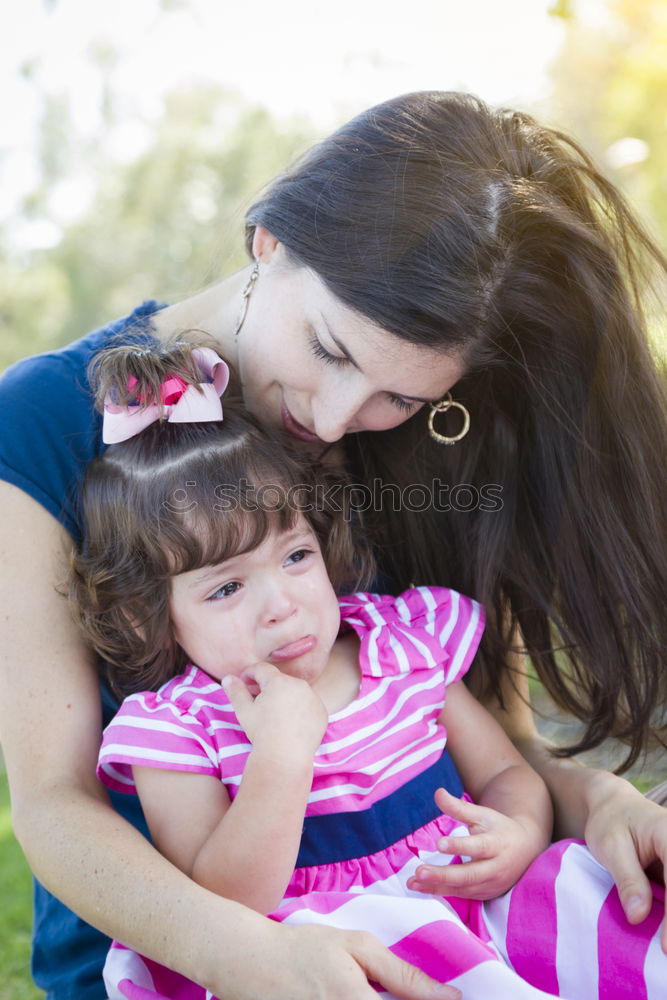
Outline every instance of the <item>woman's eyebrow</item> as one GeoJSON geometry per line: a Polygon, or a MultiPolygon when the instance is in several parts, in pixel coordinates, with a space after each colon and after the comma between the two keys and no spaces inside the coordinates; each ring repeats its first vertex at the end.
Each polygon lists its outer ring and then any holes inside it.
{"type": "MultiPolygon", "coordinates": [[[[324,316],[321,315],[323,323],[332,341],[351,364],[358,370],[362,370],[349,351],[338,339],[333,333],[324,316]]],[[[394,394],[408,400],[423,403],[430,403],[432,399],[409,395],[399,392],[394,394]]]]}

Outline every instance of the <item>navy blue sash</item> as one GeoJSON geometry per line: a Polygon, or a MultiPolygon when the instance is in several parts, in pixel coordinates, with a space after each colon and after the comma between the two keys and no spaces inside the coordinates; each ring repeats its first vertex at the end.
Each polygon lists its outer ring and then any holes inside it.
{"type": "Polygon", "coordinates": [[[296,867],[304,867],[347,860],[381,851],[439,816],[440,811],[432,798],[437,787],[445,787],[451,794],[461,797],[463,790],[461,780],[446,748],[438,761],[392,793],[365,810],[306,817],[296,867]]]}

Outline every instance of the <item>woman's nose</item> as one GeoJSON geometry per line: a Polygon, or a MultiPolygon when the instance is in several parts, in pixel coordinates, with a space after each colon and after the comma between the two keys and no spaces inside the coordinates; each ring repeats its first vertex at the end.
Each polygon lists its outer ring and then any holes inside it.
{"type": "Polygon", "coordinates": [[[326,399],[317,399],[313,401],[313,417],[314,431],[321,440],[330,443],[340,440],[350,429],[358,429],[358,416],[365,400],[355,397],[340,393],[328,395],[326,399]]]}

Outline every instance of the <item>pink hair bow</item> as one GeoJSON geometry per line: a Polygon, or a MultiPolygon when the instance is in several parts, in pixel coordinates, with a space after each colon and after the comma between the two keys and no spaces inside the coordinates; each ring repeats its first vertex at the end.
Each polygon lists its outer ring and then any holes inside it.
{"type": "Polygon", "coordinates": [[[145,405],[140,401],[135,405],[120,406],[108,395],[104,400],[103,441],[108,444],[120,443],[136,435],[161,418],[173,423],[210,422],[223,420],[221,397],[229,381],[229,367],[213,350],[206,348],[193,349],[192,356],[207,379],[197,386],[191,385],[178,376],[169,376],[160,387],[161,407],[156,402],[145,405]]]}

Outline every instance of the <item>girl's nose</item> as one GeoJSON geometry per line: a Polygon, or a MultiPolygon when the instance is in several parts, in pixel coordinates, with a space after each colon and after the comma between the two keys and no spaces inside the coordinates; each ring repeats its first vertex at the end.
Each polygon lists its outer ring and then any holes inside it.
{"type": "Polygon", "coordinates": [[[291,617],[296,612],[296,604],[290,595],[289,590],[280,584],[268,583],[263,596],[263,603],[262,616],[265,623],[270,625],[275,623],[279,623],[291,617]]]}

